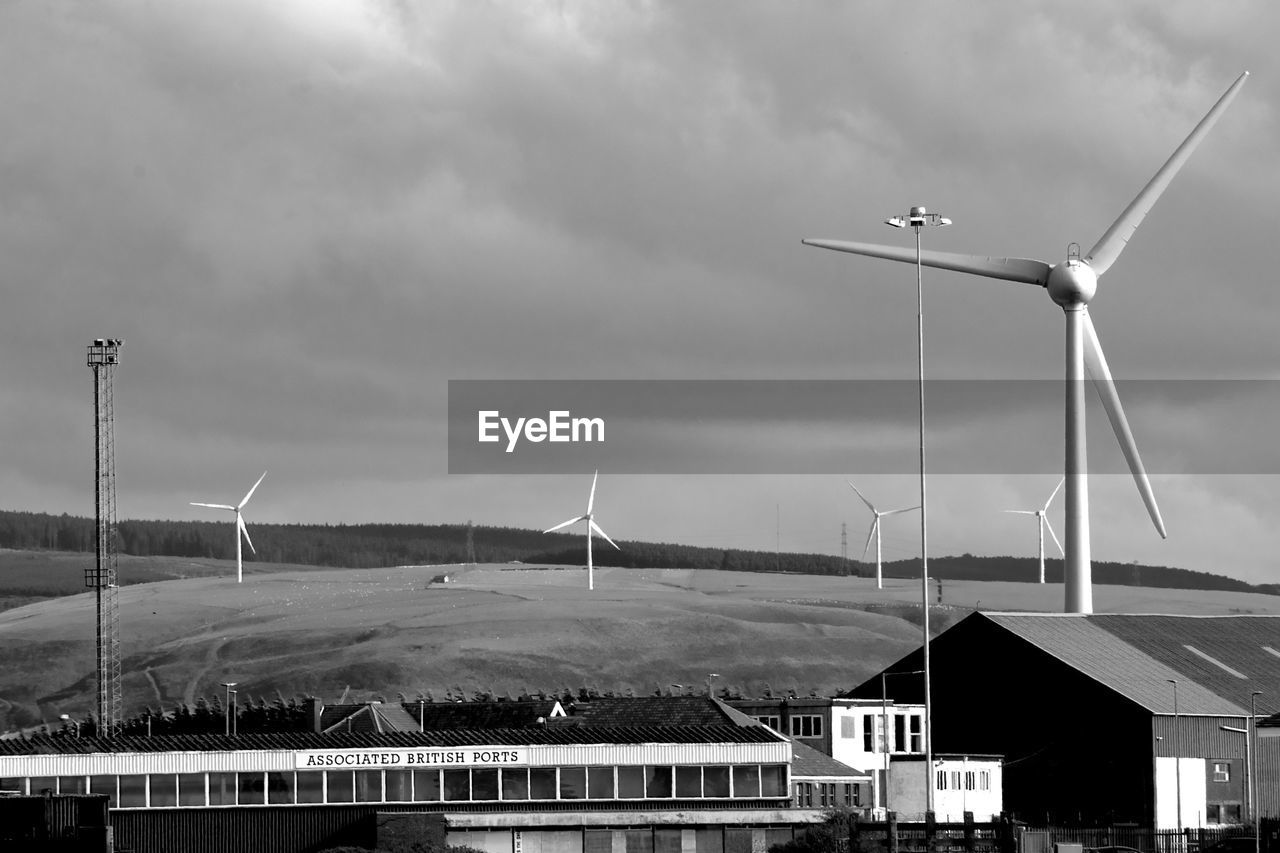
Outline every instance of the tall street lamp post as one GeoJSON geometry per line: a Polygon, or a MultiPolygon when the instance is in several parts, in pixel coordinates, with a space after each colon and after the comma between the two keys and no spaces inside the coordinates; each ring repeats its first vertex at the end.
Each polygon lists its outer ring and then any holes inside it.
{"type": "Polygon", "coordinates": [[[915,232],[916,253],[918,320],[919,412],[919,461],[922,570],[923,647],[925,715],[924,726],[926,806],[927,813],[934,812],[934,796],[931,776],[932,762],[930,658],[927,522],[926,462],[924,420],[924,336],[921,249],[921,231],[924,226],[948,226],[952,221],[937,214],[929,214],[923,206],[912,207],[907,217],[896,216],[886,220],[886,224],[896,228],[911,227],[915,232]]]}
{"type": "Polygon", "coordinates": [[[1248,740],[1252,747],[1253,760],[1249,769],[1251,774],[1250,781],[1251,794],[1250,799],[1250,815],[1254,825],[1255,853],[1260,853],[1260,824],[1261,818],[1259,806],[1261,800],[1258,789],[1256,774],[1256,765],[1260,760],[1257,748],[1256,734],[1257,716],[1256,706],[1257,698],[1263,691],[1251,691],[1251,699],[1248,740]]]}
{"type": "Polygon", "coordinates": [[[238,682],[222,682],[221,684],[226,690],[225,696],[224,725],[225,734],[229,736],[231,733],[231,721],[234,709],[231,703],[232,699],[232,689],[238,682]]]}
{"type": "Polygon", "coordinates": [[[1174,729],[1174,750],[1176,785],[1176,803],[1177,829],[1180,836],[1182,832],[1182,809],[1180,759],[1180,720],[1178,710],[1177,685],[1177,679],[1166,679],[1173,687],[1174,729]]]}
{"type": "MultiPolygon", "coordinates": [[[[915,671],[887,672],[881,672],[882,692],[882,740],[885,766],[883,798],[886,814],[890,807],[890,787],[889,776],[891,757],[887,702],[887,676],[898,676],[924,674],[925,670],[913,670],[915,671]]],[[[932,771],[930,766],[925,767],[926,786],[932,787],[929,777],[932,771]]]]}

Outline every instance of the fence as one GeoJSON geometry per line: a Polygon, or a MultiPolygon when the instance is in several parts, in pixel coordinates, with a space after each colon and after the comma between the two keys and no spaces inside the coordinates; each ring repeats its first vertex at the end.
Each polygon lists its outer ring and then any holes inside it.
{"type": "Polygon", "coordinates": [[[1015,824],[1009,820],[987,823],[976,823],[971,813],[966,812],[962,823],[939,823],[928,819],[921,822],[899,822],[893,813],[884,822],[850,821],[849,853],[1018,853],[1015,824]]]}

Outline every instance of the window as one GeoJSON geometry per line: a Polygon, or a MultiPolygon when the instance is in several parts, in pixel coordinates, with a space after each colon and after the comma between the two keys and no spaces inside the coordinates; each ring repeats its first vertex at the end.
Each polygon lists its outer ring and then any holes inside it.
{"type": "Polygon", "coordinates": [[[950,788],[953,790],[960,790],[961,786],[961,774],[959,770],[950,772],[950,788]]]}
{"type": "Polygon", "coordinates": [[[730,771],[728,766],[720,766],[707,766],[703,768],[704,786],[703,797],[730,797],[730,771]]]}
{"type": "MultiPolygon", "coordinates": [[[[385,775],[386,801],[391,802],[407,802],[412,800],[411,792],[412,771],[407,769],[387,769],[385,775]]],[[[272,774],[268,774],[269,793],[271,789],[271,778],[272,774]]]]}
{"type": "Polygon", "coordinates": [[[790,719],[790,734],[794,737],[822,737],[823,731],[823,717],[819,715],[792,715],[790,719]]]}
{"type": "Polygon", "coordinates": [[[58,778],[59,790],[60,794],[85,794],[87,790],[86,778],[83,776],[64,776],[58,778]]]}
{"type": "Polygon", "coordinates": [[[120,791],[120,807],[146,807],[146,789],[147,777],[143,775],[125,775],[119,777],[120,791]]]}
{"type": "Polygon", "coordinates": [[[614,788],[614,769],[610,767],[592,767],[587,769],[588,783],[588,799],[613,799],[615,795],[614,788]]]}
{"type": "Polygon", "coordinates": [[[565,767],[560,769],[559,778],[559,791],[560,799],[584,799],[586,795],[587,780],[585,767],[565,767]]]}
{"type": "Polygon", "coordinates": [[[295,774],[291,772],[267,772],[267,799],[270,804],[291,804],[295,802],[294,791],[294,780],[295,774]]]}
{"type": "Polygon", "coordinates": [[[762,787],[761,794],[765,797],[782,797],[786,795],[785,779],[786,775],[786,767],[782,765],[761,765],[761,783],[762,787]]]}
{"type": "Polygon", "coordinates": [[[1215,762],[1213,765],[1213,782],[1230,782],[1230,764],[1225,762],[1215,762]]]}
{"type": "Polygon", "coordinates": [[[782,727],[779,715],[754,715],[753,719],[781,733],[782,727]]]}
{"type": "Polygon", "coordinates": [[[978,776],[979,790],[990,790],[990,771],[979,771],[978,776]]]}
{"type": "Polygon", "coordinates": [[[186,773],[178,775],[178,806],[206,806],[205,774],[201,773],[186,773]]]}
{"type": "Polygon", "coordinates": [[[679,766],[675,768],[676,778],[676,796],[682,798],[696,798],[702,796],[702,768],[698,766],[679,766]]]}
{"type": "Polygon", "coordinates": [[[857,718],[853,716],[842,716],[840,719],[840,737],[843,739],[855,739],[857,736],[857,718]]]}
{"type": "Polygon", "coordinates": [[[867,715],[862,718],[864,723],[863,730],[863,751],[870,753],[875,751],[874,737],[875,723],[876,717],[872,715],[867,715]]]}
{"type": "Polygon", "coordinates": [[[110,807],[116,807],[118,803],[117,780],[117,776],[100,775],[90,777],[89,790],[91,794],[106,794],[109,798],[108,803],[110,807]]]}
{"type": "Polygon", "coordinates": [[[346,770],[339,771],[325,771],[327,795],[327,802],[334,803],[347,803],[354,802],[354,771],[346,770]]]}
{"type": "Polygon", "coordinates": [[[1209,803],[1206,807],[1206,821],[1210,824],[1221,824],[1221,805],[1217,803],[1209,803]]]}
{"type": "Polygon", "coordinates": [[[939,769],[936,773],[936,786],[937,790],[946,790],[947,788],[946,782],[947,778],[947,772],[939,769]]]}
{"type": "Polygon", "coordinates": [[[530,776],[530,799],[537,800],[554,800],[557,796],[557,787],[556,768],[531,768],[529,772],[530,776]]]}
{"type": "Polygon", "coordinates": [[[499,800],[498,779],[499,773],[498,769],[472,769],[471,774],[471,800],[484,801],[499,800]]]}
{"type": "Polygon", "coordinates": [[[646,767],[645,796],[649,798],[666,798],[672,796],[672,783],[673,767],[668,765],[646,767]]]}
{"type": "Polygon", "coordinates": [[[624,799],[639,799],[644,797],[644,767],[617,767],[618,797],[624,799]]]}
{"type": "Polygon", "coordinates": [[[176,774],[152,774],[149,779],[150,797],[150,806],[155,807],[169,807],[177,805],[177,793],[176,774]]]}
{"type": "Polygon", "coordinates": [[[440,778],[440,769],[414,769],[413,774],[413,798],[415,802],[439,802],[442,798],[442,792],[440,778]]]}
{"type": "Polygon", "coordinates": [[[813,803],[813,785],[810,783],[796,783],[796,797],[797,805],[803,808],[812,807],[813,803]]]}
{"type": "Polygon", "coordinates": [[[297,772],[296,777],[296,802],[301,803],[320,803],[324,802],[323,790],[324,772],[297,772]]]}
{"type": "Polygon", "coordinates": [[[894,752],[904,752],[906,749],[906,740],[905,736],[906,726],[906,716],[901,714],[894,714],[894,752]]]}
{"type": "Polygon", "coordinates": [[[975,790],[975,786],[976,780],[974,771],[965,771],[964,776],[964,784],[965,790],[975,790]]]}
{"type": "Polygon", "coordinates": [[[29,790],[31,795],[39,795],[47,792],[51,794],[57,793],[57,781],[56,777],[32,777],[29,781],[29,790]]]}
{"type": "Polygon", "coordinates": [[[263,804],[265,800],[265,785],[263,772],[240,772],[238,776],[238,804],[263,804]]]}
{"type": "Polygon", "coordinates": [[[919,753],[923,751],[921,729],[922,715],[914,714],[909,717],[910,723],[910,751],[913,753],[919,753]]]}
{"type": "Polygon", "coordinates": [[[733,782],[733,797],[738,798],[755,798],[760,796],[760,774],[758,765],[748,765],[744,766],[734,766],[732,770],[733,782]]]}
{"type": "Polygon", "coordinates": [[[501,768],[502,800],[529,800],[529,777],[527,769],[519,768],[501,768]]]}
{"type": "MultiPolygon", "coordinates": [[[[470,792],[470,770],[443,770],[444,779],[443,788],[445,801],[461,801],[471,799],[470,792]]],[[[550,798],[555,798],[553,793],[550,798]]]]}

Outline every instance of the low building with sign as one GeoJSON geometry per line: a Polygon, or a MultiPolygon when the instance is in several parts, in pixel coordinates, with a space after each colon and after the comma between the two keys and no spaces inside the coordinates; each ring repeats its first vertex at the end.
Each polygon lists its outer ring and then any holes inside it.
{"type": "MultiPolygon", "coordinates": [[[[19,793],[106,794],[116,846],[136,851],[254,849],[305,851],[340,845],[376,845],[382,832],[427,832],[443,823],[448,841],[496,853],[604,853],[621,848],[633,853],[744,853],[790,839],[795,830],[823,819],[821,808],[797,808],[792,801],[792,745],[787,739],[717,701],[694,697],[655,698],[501,710],[430,704],[391,706],[386,714],[352,712],[321,731],[102,739],[46,736],[0,742],[0,789],[19,793]],[[471,727],[488,713],[502,728],[432,727],[448,716],[471,727]],[[406,731],[417,711],[418,730],[406,731]],[[339,724],[352,717],[350,731],[339,724]]],[[[318,711],[317,728],[324,727],[324,710],[318,711]]]]}

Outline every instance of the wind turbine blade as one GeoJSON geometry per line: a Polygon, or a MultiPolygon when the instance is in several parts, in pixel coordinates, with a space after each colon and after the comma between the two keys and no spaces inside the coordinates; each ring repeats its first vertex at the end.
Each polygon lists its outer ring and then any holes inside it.
{"type": "Polygon", "coordinates": [[[593,520],[589,520],[589,528],[608,542],[616,549],[621,550],[619,546],[615,543],[608,536],[593,520]]]}
{"type": "Polygon", "coordinates": [[[1041,519],[1043,523],[1046,527],[1059,551],[1062,556],[1065,557],[1064,549],[1055,534],[1047,516],[1042,516],[1041,519]]]}
{"type": "Polygon", "coordinates": [[[847,481],[850,486],[867,507],[871,510],[873,514],[878,514],[874,506],[852,483],[847,481]]]}
{"type": "Polygon", "coordinates": [[[1043,511],[1047,512],[1050,505],[1065,482],[1065,477],[1063,477],[1053,491],[1044,505],[1042,512],[1043,511]]]}
{"type": "Polygon", "coordinates": [[[1037,515],[1037,511],[1017,510],[1003,510],[1003,512],[1008,513],[1018,514],[1037,515]]]}
{"type": "MultiPolygon", "coordinates": [[[[1032,259],[991,257],[927,250],[920,252],[920,263],[924,266],[967,273],[992,278],[1045,286],[1051,268],[1049,264],[1032,259]]],[[[915,248],[824,239],[803,239],[802,244],[883,259],[915,264],[917,260],[915,248]]]]}
{"type": "Polygon", "coordinates": [[[1085,259],[1100,277],[1116,260],[1147,214],[1236,95],[1250,74],[1246,70],[1227,90],[1150,181],[1098,241],[1085,259]]]}
{"type": "Polygon", "coordinates": [[[594,498],[598,477],[598,471],[597,469],[593,477],[593,481],[590,493],[586,515],[589,517],[592,513],[594,498]]]}
{"type": "Polygon", "coordinates": [[[871,542],[875,535],[877,527],[879,523],[879,516],[876,516],[873,521],[870,527],[866,543],[864,547],[863,558],[867,555],[871,542]]]}
{"type": "Polygon", "coordinates": [[[911,507],[890,510],[879,513],[880,517],[905,513],[918,510],[920,506],[915,506],[911,507]]]}
{"type": "Polygon", "coordinates": [[[267,473],[265,470],[264,472],[246,494],[242,500],[235,509],[243,508],[247,503],[257,488],[265,477],[267,473]]]}
{"type": "Polygon", "coordinates": [[[247,528],[241,516],[237,515],[237,524],[240,532],[249,546],[252,553],[256,554],[256,549],[255,549],[247,531],[247,528]]]}
{"type": "Polygon", "coordinates": [[[1111,373],[1107,364],[1095,329],[1086,306],[1083,310],[1084,350],[1084,361],[1143,500],[1155,527],[1163,539],[1168,537],[1148,478],[1118,396],[1111,373]]]}
{"type": "Polygon", "coordinates": [[[210,508],[223,509],[232,511],[236,511],[236,507],[230,505],[220,504],[201,503],[197,502],[191,502],[190,505],[210,508]]]}
{"type": "Polygon", "coordinates": [[[568,526],[587,518],[587,516],[579,516],[570,519],[544,531],[544,533],[550,533],[568,526]]]}

